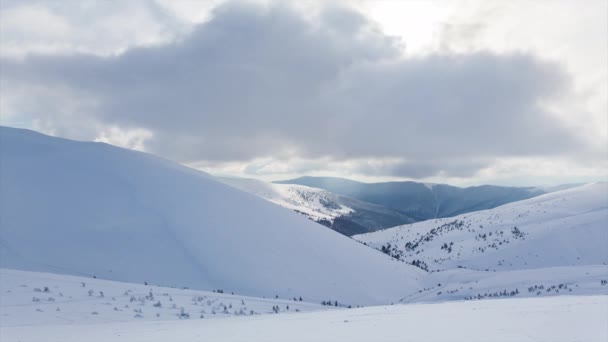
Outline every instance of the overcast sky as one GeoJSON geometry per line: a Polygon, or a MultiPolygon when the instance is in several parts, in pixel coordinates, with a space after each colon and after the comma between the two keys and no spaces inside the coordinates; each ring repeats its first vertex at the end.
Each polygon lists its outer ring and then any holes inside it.
{"type": "Polygon", "coordinates": [[[0,4],[0,124],[81,140],[94,140],[153,153],[216,174],[275,180],[305,175],[338,176],[366,181],[411,180],[468,185],[488,183],[508,185],[539,185],[608,180],[608,2],[604,0],[570,1],[251,1],[85,1],[3,0],[0,4]]]}

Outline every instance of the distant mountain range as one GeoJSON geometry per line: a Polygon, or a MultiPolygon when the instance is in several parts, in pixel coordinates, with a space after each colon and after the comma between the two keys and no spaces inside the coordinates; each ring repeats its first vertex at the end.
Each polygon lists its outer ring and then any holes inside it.
{"type": "MultiPolygon", "coordinates": [[[[301,185],[325,190],[333,194],[339,203],[346,206],[350,204],[357,207],[345,214],[336,216],[333,221],[325,224],[346,235],[353,235],[361,231],[370,232],[394,226],[436,218],[450,217],[465,213],[493,208],[508,203],[534,197],[548,192],[551,190],[534,187],[508,187],[488,185],[462,188],[443,184],[433,184],[408,181],[400,182],[365,183],[341,178],[325,177],[303,177],[295,179],[275,182],[277,184],[301,185]],[[380,214],[387,213],[386,217],[380,214]]],[[[563,186],[558,189],[566,188],[572,186],[563,186]]]]}
{"type": "Polygon", "coordinates": [[[370,232],[380,229],[417,221],[402,212],[384,206],[333,193],[327,190],[294,184],[280,184],[270,183],[254,179],[240,178],[217,178],[222,182],[244,191],[258,196],[283,207],[290,209],[305,216],[338,232],[348,236],[370,232]]]}

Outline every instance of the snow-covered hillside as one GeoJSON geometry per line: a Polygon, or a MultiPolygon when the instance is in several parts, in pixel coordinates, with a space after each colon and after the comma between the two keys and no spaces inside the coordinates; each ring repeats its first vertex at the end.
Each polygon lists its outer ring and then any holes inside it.
{"type": "Polygon", "coordinates": [[[217,178],[221,181],[236,188],[253,194],[259,197],[301,214],[316,222],[324,225],[336,231],[348,236],[370,232],[401,224],[415,222],[412,218],[396,210],[390,209],[376,204],[365,202],[352,198],[335,194],[326,190],[295,184],[288,184],[268,183],[260,180],[240,178],[217,178]]]}
{"type": "Polygon", "coordinates": [[[536,298],[566,295],[608,295],[608,265],[587,265],[585,266],[567,266],[505,271],[479,271],[467,269],[456,269],[429,273],[424,282],[424,287],[420,289],[418,293],[406,296],[400,302],[404,303],[427,302],[436,302],[460,300],[478,300],[532,297],[536,298]]]}
{"type": "Polygon", "coordinates": [[[608,337],[608,296],[559,296],[548,298],[533,298],[380,306],[348,309],[317,305],[293,300],[246,297],[228,294],[158,287],[44,273],[0,270],[0,289],[2,293],[0,304],[0,342],[32,341],[56,342],[157,341],[339,341],[542,341],[606,341],[608,337]]]}
{"type": "Polygon", "coordinates": [[[461,215],[454,217],[421,222],[354,237],[358,240],[408,263],[412,263],[430,271],[446,270],[458,268],[494,271],[528,269],[580,265],[608,265],[608,184],[600,183],[581,186],[540,196],[535,198],[509,204],[494,209],[461,215]]]}
{"type": "Polygon", "coordinates": [[[79,142],[56,138],[25,130],[2,127],[0,131],[0,267],[89,276],[113,280],[208,290],[218,289],[243,295],[289,298],[302,296],[305,301],[318,302],[326,299],[352,305],[390,302],[418,289],[422,271],[399,262],[287,210],[221,183],[202,173],[154,156],[101,143],[79,142]]]}
{"type": "Polygon", "coordinates": [[[351,213],[353,209],[341,204],[337,196],[328,191],[301,185],[287,184],[276,184],[253,179],[241,178],[217,178],[222,182],[236,188],[253,194],[274,203],[302,214],[315,221],[324,221],[333,222],[335,218],[351,213]]]}

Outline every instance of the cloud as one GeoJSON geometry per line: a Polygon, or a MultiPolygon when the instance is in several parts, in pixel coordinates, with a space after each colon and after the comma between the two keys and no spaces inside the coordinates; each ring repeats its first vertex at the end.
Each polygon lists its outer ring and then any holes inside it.
{"type": "Polygon", "coordinates": [[[0,33],[2,47],[0,55],[14,57],[21,57],[30,53],[52,54],[73,53],[84,53],[98,55],[112,55],[134,46],[146,46],[167,42],[188,31],[190,25],[182,21],[170,10],[166,10],[164,5],[155,1],[141,0],[133,0],[122,3],[118,7],[114,2],[69,0],[56,1],[52,0],[3,0],[1,4],[0,18],[2,22],[0,33]]]}
{"type": "Polygon", "coordinates": [[[354,167],[362,173],[404,177],[423,178],[437,175],[468,176],[500,157],[572,156],[588,148],[578,132],[565,126],[547,105],[571,92],[570,77],[556,64],[545,62],[530,54],[462,53],[441,52],[417,57],[404,57],[402,40],[384,34],[363,15],[348,8],[333,7],[321,9],[313,15],[283,4],[228,3],[215,8],[209,20],[195,27],[190,34],[166,44],[131,48],[118,55],[96,56],[89,54],[51,55],[30,55],[20,60],[2,57],[0,90],[7,96],[1,108],[36,122],[60,135],[92,140],[116,126],[127,132],[147,132],[137,136],[136,144],[146,150],[185,163],[204,161],[221,163],[244,162],[262,158],[344,161],[370,159],[398,160],[389,167],[354,167]]]}

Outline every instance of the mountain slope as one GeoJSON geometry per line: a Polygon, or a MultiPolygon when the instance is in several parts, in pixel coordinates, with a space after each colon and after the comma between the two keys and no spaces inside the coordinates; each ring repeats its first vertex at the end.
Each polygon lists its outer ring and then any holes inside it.
{"type": "Polygon", "coordinates": [[[354,237],[358,240],[407,262],[413,262],[432,271],[462,268],[497,271],[580,265],[608,265],[608,184],[600,183],[581,186],[498,207],[493,209],[466,214],[454,217],[421,222],[354,237]]]}
{"type": "Polygon", "coordinates": [[[217,178],[222,182],[236,188],[253,194],[274,203],[302,214],[312,220],[348,236],[370,232],[397,225],[414,222],[412,218],[395,210],[389,209],[382,206],[358,200],[344,196],[337,195],[326,190],[301,185],[268,183],[259,180],[242,178],[217,178]]]}
{"type": "Polygon", "coordinates": [[[314,221],[332,220],[337,217],[351,213],[353,209],[339,203],[337,196],[325,190],[298,185],[280,184],[269,183],[255,179],[239,178],[217,178],[221,182],[263,198],[269,201],[302,214],[314,221]]]}
{"type": "Polygon", "coordinates": [[[0,131],[0,267],[86,275],[114,280],[204,289],[218,289],[248,295],[290,298],[302,296],[306,301],[335,300],[352,305],[387,302],[416,288],[420,274],[418,269],[407,266],[289,211],[221,183],[202,173],[153,156],[100,143],[78,142],[45,136],[31,131],[2,127],[0,131]]]}
{"type": "Polygon", "coordinates": [[[297,184],[324,189],[333,193],[354,198],[358,200],[372,203],[396,210],[418,221],[443,217],[448,217],[468,212],[493,208],[503,204],[534,197],[544,193],[543,189],[535,188],[523,188],[492,186],[488,185],[475,187],[462,188],[441,184],[429,184],[406,181],[405,182],[363,183],[345,179],[329,177],[303,177],[291,180],[274,182],[280,184],[297,184]]]}

